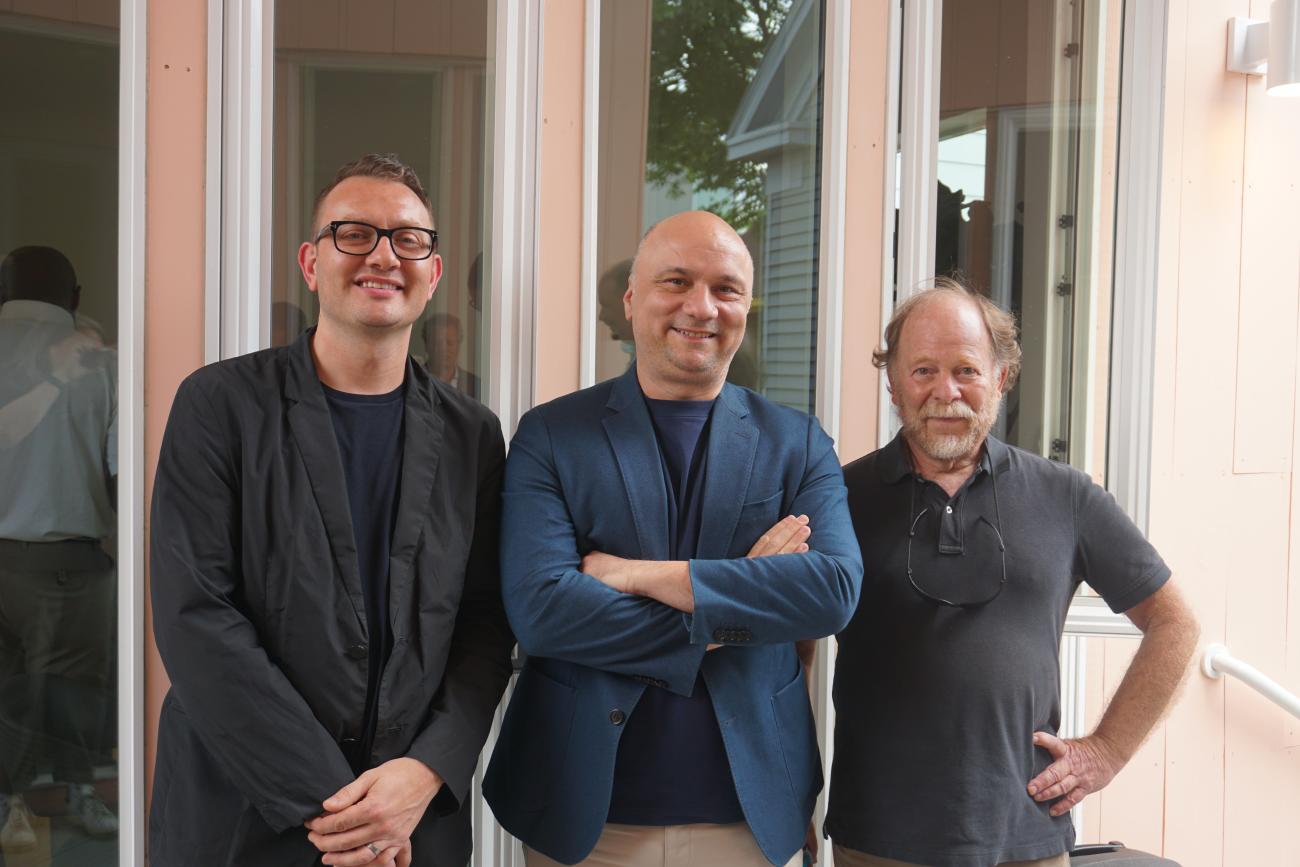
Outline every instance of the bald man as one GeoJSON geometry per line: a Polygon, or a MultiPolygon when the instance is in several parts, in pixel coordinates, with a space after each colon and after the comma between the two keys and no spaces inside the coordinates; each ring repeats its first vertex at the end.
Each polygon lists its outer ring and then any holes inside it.
{"type": "Polygon", "coordinates": [[[636,363],[622,376],[538,407],[523,417],[509,454],[503,493],[502,584],[508,616],[528,659],[507,712],[483,789],[499,821],[526,844],[529,867],[581,863],[608,865],[796,865],[822,778],[803,665],[795,642],[833,634],[848,620],[858,597],[863,568],[852,531],[840,467],[829,438],[812,418],[725,382],[729,366],[743,338],[752,296],[753,262],[737,233],[715,215],[693,211],[667,219],[646,233],[633,264],[622,304],[636,344],[636,363]]]}

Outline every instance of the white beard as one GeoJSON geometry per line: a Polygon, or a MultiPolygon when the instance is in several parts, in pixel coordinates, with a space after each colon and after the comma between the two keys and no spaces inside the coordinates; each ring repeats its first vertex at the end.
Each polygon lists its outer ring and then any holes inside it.
{"type": "Polygon", "coordinates": [[[901,407],[899,411],[903,431],[909,443],[934,461],[951,461],[973,453],[981,445],[996,421],[1000,411],[1001,395],[997,394],[992,399],[985,402],[980,412],[976,412],[961,399],[949,404],[929,402],[914,414],[901,407]],[[925,422],[930,418],[961,418],[967,420],[967,428],[963,433],[949,434],[932,434],[925,422]]]}

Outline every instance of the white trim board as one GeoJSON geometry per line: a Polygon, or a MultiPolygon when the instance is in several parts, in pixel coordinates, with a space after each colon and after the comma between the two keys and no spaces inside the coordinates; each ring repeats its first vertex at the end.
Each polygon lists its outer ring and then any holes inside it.
{"type": "Polygon", "coordinates": [[[146,177],[147,0],[122,0],[120,14],[118,245],[118,465],[120,469],[117,483],[118,555],[117,559],[118,697],[119,827],[118,850],[120,864],[144,864],[145,847],[144,711],[145,707],[144,647],[145,639],[145,513],[144,400],[146,177]]]}

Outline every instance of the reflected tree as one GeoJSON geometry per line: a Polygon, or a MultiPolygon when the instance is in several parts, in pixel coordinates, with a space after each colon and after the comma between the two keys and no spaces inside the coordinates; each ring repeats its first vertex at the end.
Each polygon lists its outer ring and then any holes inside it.
{"type": "Polygon", "coordinates": [[[746,160],[728,160],[725,135],[735,112],[766,51],[790,12],[791,0],[655,0],[651,49],[650,125],[647,146],[646,180],[678,196],[688,191],[716,190],[730,196],[712,209],[741,231],[762,220],[765,209],[765,164],[746,160]]]}

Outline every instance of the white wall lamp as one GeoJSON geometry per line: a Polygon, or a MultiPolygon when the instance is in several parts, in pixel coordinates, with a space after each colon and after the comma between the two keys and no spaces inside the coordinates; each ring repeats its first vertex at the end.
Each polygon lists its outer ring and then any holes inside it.
{"type": "Polygon", "coordinates": [[[1270,95],[1300,97],[1300,0],[1272,0],[1269,21],[1260,21],[1241,16],[1229,19],[1228,28],[1227,67],[1229,71],[1252,75],[1267,75],[1267,91],[1270,95]]]}

